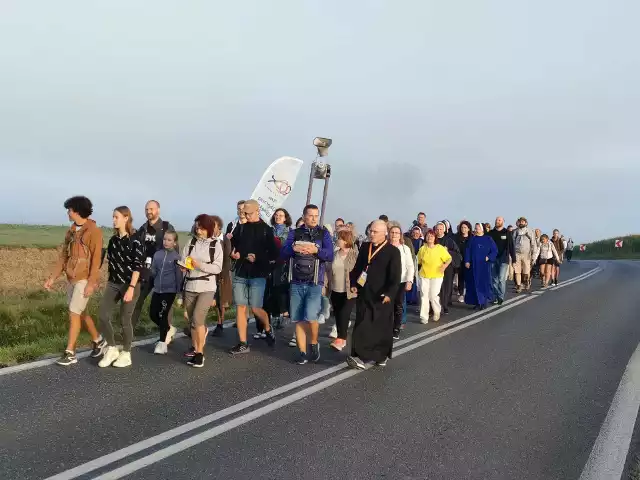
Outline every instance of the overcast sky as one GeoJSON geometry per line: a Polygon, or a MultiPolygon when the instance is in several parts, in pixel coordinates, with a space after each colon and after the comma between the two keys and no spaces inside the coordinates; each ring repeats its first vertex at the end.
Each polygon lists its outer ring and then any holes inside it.
{"type": "MultiPolygon", "coordinates": [[[[290,154],[306,161],[287,207],[297,217],[304,203],[309,165],[315,155],[314,136],[333,137],[329,160],[333,167],[327,215],[331,221],[339,214],[363,227],[366,221],[383,213],[406,224],[424,209],[430,224],[440,219],[490,221],[502,214],[510,224],[521,214],[546,231],[556,227],[579,242],[640,231],[639,197],[640,165],[640,59],[638,55],[640,4],[637,0],[447,0],[188,0],[56,0],[0,0],[0,159],[4,177],[0,191],[0,222],[65,224],[64,198],[83,193],[94,200],[98,222],[108,224],[114,206],[129,204],[139,225],[147,198],[161,200],[163,217],[186,229],[197,213],[217,213],[230,221],[237,199],[249,196],[266,166],[277,157],[290,154]]],[[[322,186],[318,181],[314,198],[319,204],[322,186]]]]}

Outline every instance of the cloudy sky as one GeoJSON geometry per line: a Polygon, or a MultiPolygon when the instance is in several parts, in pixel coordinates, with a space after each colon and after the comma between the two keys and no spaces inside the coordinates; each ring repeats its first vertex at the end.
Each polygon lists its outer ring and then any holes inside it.
{"type": "MultiPolygon", "coordinates": [[[[334,138],[329,157],[333,170],[327,214],[331,220],[339,214],[360,224],[383,212],[406,225],[420,209],[427,212],[429,224],[442,218],[491,221],[500,213],[511,223],[521,214],[546,231],[556,227],[580,242],[640,231],[639,195],[640,167],[640,57],[639,2],[634,0],[239,0],[226,2],[210,0],[95,0],[1,0],[0,9],[0,160],[5,174],[0,194],[0,222],[64,224],[63,200],[73,194],[86,194],[95,201],[97,221],[107,224],[114,206],[129,204],[140,223],[145,199],[160,199],[163,216],[184,229],[198,212],[217,213],[230,220],[236,199],[249,196],[265,167],[277,157],[290,154],[306,161],[295,190],[285,206],[297,214],[305,202],[307,169],[316,152],[311,142],[316,135],[334,138]]],[[[313,199],[320,203],[320,182],[313,199]]]]}

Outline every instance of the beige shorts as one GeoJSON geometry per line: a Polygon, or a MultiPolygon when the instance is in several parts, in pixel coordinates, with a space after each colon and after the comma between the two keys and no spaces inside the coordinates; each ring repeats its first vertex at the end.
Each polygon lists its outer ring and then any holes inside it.
{"type": "Polygon", "coordinates": [[[186,291],[184,293],[184,307],[191,325],[191,328],[198,326],[205,326],[207,315],[214,298],[215,292],[211,291],[207,292],[197,293],[186,291]]]}
{"type": "Polygon", "coordinates": [[[530,258],[531,257],[519,254],[516,254],[516,261],[513,265],[515,275],[516,274],[520,274],[529,275],[531,271],[531,263],[530,258]]]}
{"type": "Polygon", "coordinates": [[[69,283],[67,291],[67,298],[70,312],[75,314],[80,315],[86,310],[89,301],[89,297],[84,297],[84,291],[88,281],[86,280],[80,280],[74,283],[69,283]]]}

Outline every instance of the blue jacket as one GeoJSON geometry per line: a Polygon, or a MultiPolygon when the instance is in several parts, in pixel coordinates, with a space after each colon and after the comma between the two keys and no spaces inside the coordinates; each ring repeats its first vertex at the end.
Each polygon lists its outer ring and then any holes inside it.
{"type": "Polygon", "coordinates": [[[180,255],[177,251],[163,249],[156,252],[153,257],[151,267],[151,273],[153,280],[153,291],[156,293],[179,293],[182,289],[183,275],[176,261],[180,259],[180,255]]]}
{"type": "MultiPolygon", "coordinates": [[[[334,258],[334,247],[330,233],[324,228],[317,225],[316,229],[321,229],[323,233],[321,239],[317,238],[315,242],[318,247],[318,252],[316,255],[320,262],[318,273],[318,285],[324,285],[325,266],[325,262],[332,262],[334,258]]],[[[284,260],[292,259],[296,254],[293,249],[293,244],[295,241],[295,232],[299,229],[291,229],[285,243],[281,250],[281,258],[284,260]]],[[[305,283],[299,281],[298,282],[294,276],[291,283],[305,283]]],[[[309,233],[309,228],[305,226],[301,226],[300,229],[304,229],[309,233]]]]}

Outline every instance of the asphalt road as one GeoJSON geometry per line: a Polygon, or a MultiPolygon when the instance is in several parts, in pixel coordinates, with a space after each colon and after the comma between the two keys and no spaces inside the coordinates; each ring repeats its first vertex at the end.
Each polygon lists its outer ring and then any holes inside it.
{"type": "MultiPolygon", "coordinates": [[[[235,342],[235,329],[227,329],[225,339],[209,339],[205,369],[188,368],[180,356],[187,343],[179,339],[166,357],[152,355],[152,345],[134,350],[132,369],[99,369],[94,361],[84,359],[72,368],[49,366],[0,377],[0,479],[84,478],[196,478],[323,479],[337,477],[360,479],[578,479],[585,464],[626,365],[640,339],[638,282],[640,265],[629,262],[601,262],[602,271],[560,289],[512,298],[500,309],[492,309],[455,324],[455,320],[474,314],[467,306],[455,306],[444,324],[420,325],[414,315],[386,369],[374,368],[359,373],[343,368],[344,356],[324,348],[320,364],[300,366],[291,363],[293,351],[282,340],[273,351],[259,340],[249,356],[230,358],[224,351],[235,342]],[[182,431],[163,433],[182,426],[182,431]]],[[[594,261],[563,266],[564,279],[575,278],[599,266],[594,261]]]]}

